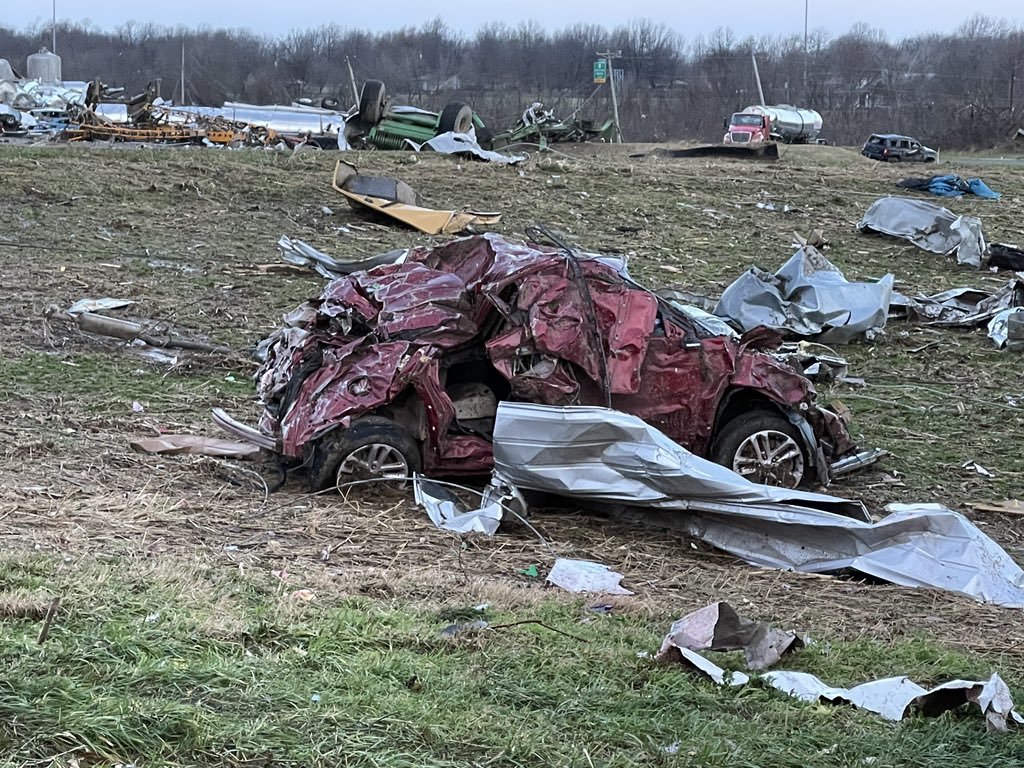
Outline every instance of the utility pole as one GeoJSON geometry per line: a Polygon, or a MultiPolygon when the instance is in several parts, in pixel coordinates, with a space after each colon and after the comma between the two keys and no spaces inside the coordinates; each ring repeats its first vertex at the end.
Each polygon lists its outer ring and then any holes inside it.
{"type": "Polygon", "coordinates": [[[762,106],[766,106],[766,104],[757,64],[756,57],[753,53],[751,55],[755,77],[760,100],[762,106]]]}
{"type": "Polygon", "coordinates": [[[805,0],[804,38],[804,62],[803,71],[804,99],[806,99],[808,62],[808,26],[809,0],[805,0]]]}
{"type": "Polygon", "coordinates": [[[348,56],[346,56],[345,59],[350,76],[350,80],[353,94],[354,104],[358,106],[359,104],[359,95],[353,71],[353,69],[348,56]]]}
{"type": "Polygon", "coordinates": [[[53,0],[52,7],[53,10],[52,15],[52,19],[51,32],[52,36],[51,43],[51,52],[56,54],[56,0],[53,0]]]}
{"type": "Polygon", "coordinates": [[[622,143],[623,139],[621,129],[615,87],[615,73],[612,62],[613,57],[621,57],[621,51],[615,52],[598,52],[596,55],[605,59],[608,72],[613,111],[613,115],[618,143],[622,143]]]}
{"type": "Polygon", "coordinates": [[[180,84],[181,94],[180,99],[181,99],[179,107],[186,104],[185,88],[185,46],[184,39],[182,39],[181,48],[181,61],[180,84]]]}

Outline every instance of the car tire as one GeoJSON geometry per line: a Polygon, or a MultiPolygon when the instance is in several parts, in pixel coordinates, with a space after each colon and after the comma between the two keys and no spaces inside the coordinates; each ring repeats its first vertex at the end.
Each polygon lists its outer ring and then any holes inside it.
{"type": "Polygon", "coordinates": [[[314,448],[309,469],[309,486],[312,491],[325,490],[349,481],[392,478],[398,483],[422,470],[421,450],[414,438],[404,429],[390,419],[370,415],[353,421],[347,429],[333,431],[322,438],[314,448]]]}
{"type": "Polygon", "coordinates": [[[779,413],[763,410],[756,410],[738,415],[723,426],[714,442],[711,453],[712,461],[728,468],[754,482],[790,488],[794,488],[810,483],[814,476],[810,469],[806,447],[798,429],[779,413]]]}
{"type": "Polygon", "coordinates": [[[445,106],[440,114],[438,124],[438,134],[443,134],[448,132],[467,133],[473,125],[473,113],[470,106],[461,102],[451,102],[445,106]]]}
{"type": "Polygon", "coordinates": [[[477,143],[483,150],[493,150],[494,138],[494,132],[490,129],[486,127],[481,127],[476,130],[477,143]]]}
{"type": "Polygon", "coordinates": [[[359,120],[368,127],[372,127],[378,124],[383,118],[386,101],[386,92],[384,82],[377,80],[366,80],[360,92],[359,105],[359,120]]]}

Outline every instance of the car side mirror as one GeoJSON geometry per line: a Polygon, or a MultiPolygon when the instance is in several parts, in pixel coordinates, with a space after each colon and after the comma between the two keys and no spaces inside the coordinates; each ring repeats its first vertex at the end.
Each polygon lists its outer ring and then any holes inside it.
{"type": "Polygon", "coordinates": [[[728,118],[723,118],[723,130],[727,130],[728,129],[729,123],[728,118]]]}

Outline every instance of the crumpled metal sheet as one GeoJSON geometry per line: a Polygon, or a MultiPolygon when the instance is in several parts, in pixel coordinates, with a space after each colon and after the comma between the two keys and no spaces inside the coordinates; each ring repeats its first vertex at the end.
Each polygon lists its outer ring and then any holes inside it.
{"type": "Polygon", "coordinates": [[[743,513],[701,514],[691,516],[682,528],[697,537],[754,565],[816,573],[851,569],[898,585],[943,589],[967,595],[981,602],[1016,608],[1024,607],[1024,573],[1003,549],[961,514],[937,504],[892,504],[885,508],[890,514],[876,523],[832,519],[825,513],[801,511],[781,519],[775,511],[752,508],[743,513]]]}
{"type": "Polygon", "coordinates": [[[1016,306],[999,311],[990,321],[987,326],[988,336],[995,344],[997,348],[1001,349],[1007,346],[1009,335],[1009,324],[1011,315],[1015,315],[1019,312],[1024,314],[1024,307],[1020,306],[1016,306]]]}
{"type": "Polygon", "coordinates": [[[975,327],[987,321],[1003,310],[1018,306],[1024,306],[1024,273],[1017,273],[1004,286],[994,292],[971,288],[956,288],[928,296],[905,297],[895,293],[891,308],[891,314],[930,322],[935,325],[954,327],[975,327]]]}
{"type": "Polygon", "coordinates": [[[277,243],[283,260],[296,266],[306,267],[329,279],[334,279],[360,271],[368,270],[378,266],[402,263],[408,254],[408,249],[397,249],[367,258],[353,261],[341,261],[321,252],[302,240],[295,240],[283,235],[277,243]]]}
{"type": "Polygon", "coordinates": [[[557,558],[545,580],[572,593],[599,593],[629,596],[635,593],[619,585],[624,576],[612,570],[607,566],[597,562],[564,558],[557,558]]]}
{"type": "Polygon", "coordinates": [[[728,602],[716,602],[685,616],[673,623],[655,659],[661,661],[682,659],[682,650],[698,651],[705,650],[720,651],[743,650],[747,668],[755,670],[772,666],[786,654],[803,647],[805,643],[793,632],[774,629],[765,623],[753,621],[741,616],[728,602]]]}
{"type": "Polygon", "coordinates": [[[413,480],[414,501],[424,508],[434,525],[442,529],[460,533],[478,532],[490,536],[495,533],[500,523],[502,515],[501,505],[496,501],[486,502],[476,509],[466,511],[457,496],[441,484],[416,476],[413,480]]]}
{"type": "Polygon", "coordinates": [[[899,197],[878,198],[870,207],[856,226],[862,231],[875,232],[907,240],[927,251],[939,254],[955,253],[958,263],[980,268],[982,257],[986,250],[980,219],[969,216],[958,216],[943,207],[919,200],[899,197]]]}
{"type": "Polygon", "coordinates": [[[875,680],[849,688],[833,687],[824,683],[817,677],[808,673],[788,671],[771,671],[761,676],[769,685],[805,702],[824,701],[834,703],[847,703],[880,715],[888,720],[899,721],[916,711],[927,716],[935,716],[969,702],[975,703],[985,716],[988,729],[992,731],[1006,731],[1008,723],[1024,723],[1024,717],[1015,711],[1009,689],[999,675],[994,673],[987,682],[955,680],[928,690],[904,676],[875,680]]]}
{"type": "Polygon", "coordinates": [[[573,406],[557,407],[528,403],[501,402],[494,430],[495,471],[519,489],[544,491],[583,500],[618,502],[657,509],[678,510],[732,511],[741,514],[748,509],[765,509],[784,519],[796,511],[828,510],[827,518],[869,520],[868,512],[860,503],[831,496],[752,483],[731,470],[689,452],[655,428],[634,415],[595,406],[573,406]]]}
{"type": "Polygon", "coordinates": [[[588,502],[605,501],[650,508],[635,515],[643,520],[682,530],[758,566],[819,573],[851,569],[903,586],[945,589],[1004,607],[1024,607],[1024,573],[1008,554],[963,515],[936,504],[889,505],[889,516],[872,523],[863,505],[835,497],[756,485],[727,469],[693,455],[636,416],[597,407],[580,406],[556,408],[532,404],[501,403],[494,431],[495,470],[518,488],[550,492],[588,502]]]}
{"type": "Polygon", "coordinates": [[[18,110],[25,112],[32,109],[50,108],[65,109],[70,105],[84,103],[87,84],[79,81],[67,81],[60,83],[44,83],[38,80],[23,80],[14,82],[5,82],[0,90],[0,103],[6,103],[18,110]]]}
{"type": "Polygon", "coordinates": [[[345,118],[340,112],[304,106],[260,105],[232,102],[225,102],[222,107],[210,107],[187,105],[176,106],[162,105],[159,111],[170,124],[184,124],[193,123],[199,118],[219,118],[233,122],[266,128],[280,133],[319,136],[334,136],[343,133],[345,118]]]}
{"type": "Polygon", "coordinates": [[[876,283],[859,283],[847,281],[840,270],[811,245],[803,245],[773,276],[755,267],[743,274],[724,291],[714,311],[715,315],[727,319],[742,331],[749,331],[759,326],[764,326],[797,336],[816,337],[824,343],[845,343],[883,328],[887,317],[894,278],[890,273],[876,283]]]}
{"type": "Polygon", "coordinates": [[[507,155],[491,150],[486,150],[480,147],[473,135],[448,132],[436,136],[421,144],[406,140],[417,152],[427,150],[449,155],[468,155],[478,159],[498,164],[515,165],[527,160],[527,155],[507,155]]]}

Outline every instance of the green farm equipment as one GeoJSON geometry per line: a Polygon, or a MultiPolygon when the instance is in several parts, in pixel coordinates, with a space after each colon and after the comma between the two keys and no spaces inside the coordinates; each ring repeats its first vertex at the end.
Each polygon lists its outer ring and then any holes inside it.
{"type": "Polygon", "coordinates": [[[362,133],[362,142],[379,149],[392,150],[408,149],[407,140],[420,144],[447,132],[466,133],[473,127],[479,140],[488,140],[488,132],[479,116],[475,114],[469,105],[461,102],[452,102],[446,105],[439,114],[413,107],[389,106],[384,83],[377,80],[369,80],[364,83],[360,94],[357,123],[362,133]]]}
{"type": "Polygon", "coordinates": [[[383,81],[367,80],[361,89],[357,114],[347,123],[346,136],[353,146],[363,145],[386,150],[410,149],[408,142],[421,144],[439,135],[451,132],[463,134],[474,128],[477,142],[483,149],[499,149],[518,144],[536,144],[542,147],[561,142],[610,141],[615,127],[613,119],[598,125],[589,120],[560,121],[549,112],[529,110],[511,129],[497,133],[486,127],[481,118],[464,102],[452,101],[438,113],[414,107],[390,105],[383,81]]]}

